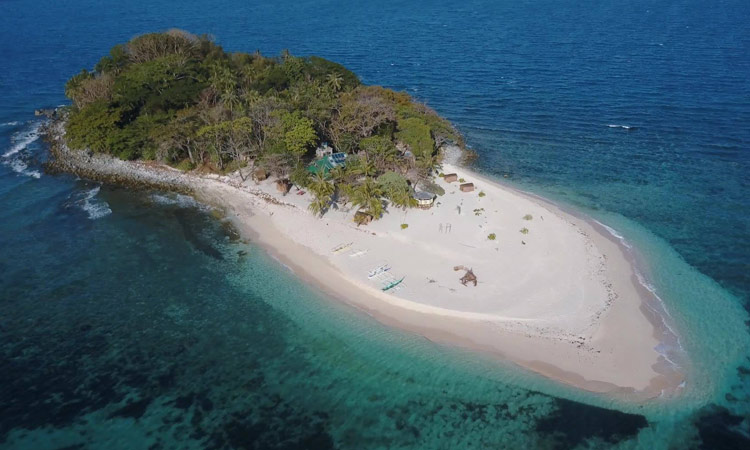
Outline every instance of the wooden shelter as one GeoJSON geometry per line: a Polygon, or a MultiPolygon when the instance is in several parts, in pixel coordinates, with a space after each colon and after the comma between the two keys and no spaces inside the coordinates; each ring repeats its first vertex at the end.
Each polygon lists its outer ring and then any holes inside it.
{"type": "Polygon", "coordinates": [[[372,215],[366,212],[362,211],[357,211],[354,216],[354,221],[358,226],[361,225],[366,225],[370,223],[373,219],[372,215]]]}
{"type": "Polygon", "coordinates": [[[454,182],[458,180],[458,177],[456,173],[452,173],[448,174],[445,174],[444,177],[443,177],[446,182],[450,183],[454,182]]]}
{"type": "Polygon", "coordinates": [[[290,179],[280,179],[276,181],[276,187],[277,191],[285,195],[289,192],[292,186],[292,183],[288,180],[290,179]]]}
{"type": "Polygon", "coordinates": [[[432,207],[434,203],[435,195],[427,192],[422,191],[418,191],[414,193],[414,197],[417,201],[418,207],[424,209],[428,209],[432,207]]]}
{"type": "Polygon", "coordinates": [[[464,183],[460,185],[460,190],[463,192],[470,192],[474,191],[474,184],[472,183],[464,183]]]}
{"type": "Polygon", "coordinates": [[[255,181],[258,182],[266,180],[268,176],[267,172],[263,169],[259,168],[254,170],[252,176],[255,181]]]}

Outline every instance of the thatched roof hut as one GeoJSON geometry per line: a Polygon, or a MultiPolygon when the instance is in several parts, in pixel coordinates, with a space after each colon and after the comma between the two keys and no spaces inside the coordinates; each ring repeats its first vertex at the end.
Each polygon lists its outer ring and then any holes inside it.
{"type": "Polygon", "coordinates": [[[268,178],[268,174],[267,173],[264,169],[260,168],[254,170],[252,175],[254,180],[257,182],[263,181],[267,179],[268,178]]]}
{"type": "Polygon", "coordinates": [[[446,182],[450,183],[458,180],[458,177],[456,173],[451,173],[449,174],[445,174],[444,177],[443,177],[446,182]]]}
{"type": "Polygon", "coordinates": [[[463,192],[470,192],[474,191],[474,184],[472,183],[464,183],[460,185],[460,190],[463,192]]]}
{"type": "Polygon", "coordinates": [[[416,191],[413,196],[417,201],[419,207],[423,209],[428,209],[432,207],[435,199],[435,195],[427,192],[421,191],[416,191]]]}
{"type": "Polygon", "coordinates": [[[285,195],[289,192],[292,186],[292,183],[288,180],[290,179],[280,179],[276,181],[276,187],[277,191],[285,195]]]}
{"type": "Polygon", "coordinates": [[[372,215],[366,212],[362,211],[357,211],[354,216],[354,221],[358,226],[361,225],[366,225],[370,223],[373,219],[372,215]]]}

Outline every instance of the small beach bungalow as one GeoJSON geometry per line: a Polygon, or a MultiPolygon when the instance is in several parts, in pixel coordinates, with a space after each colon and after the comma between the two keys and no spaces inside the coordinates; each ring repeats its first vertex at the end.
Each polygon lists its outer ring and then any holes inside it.
{"type": "Polygon", "coordinates": [[[323,143],[321,146],[316,149],[316,157],[320,159],[326,157],[327,157],[333,154],[333,148],[328,145],[327,143],[323,143]]]}
{"type": "Polygon", "coordinates": [[[284,195],[286,195],[290,190],[292,186],[292,184],[289,179],[280,179],[276,181],[276,188],[278,192],[284,195]]]}
{"type": "Polygon", "coordinates": [[[370,214],[366,212],[362,211],[357,211],[354,216],[354,221],[358,226],[361,225],[366,225],[373,221],[373,216],[370,214]]]}
{"type": "Polygon", "coordinates": [[[456,173],[452,173],[448,174],[445,174],[444,176],[444,180],[449,183],[450,183],[454,182],[458,180],[458,177],[456,173]]]}
{"type": "Polygon", "coordinates": [[[257,168],[259,169],[254,170],[252,176],[255,181],[258,182],[266,180],[268,176],[267,172],[263,169],[261,168],[257,168]]]}
{"type": "Polygon", "coordinates": [[[463,192],[470,192],[474,191],[474,184],[472,183],[464,183],[460,185],[460,190],[463,192]]]}
{"type": "Polygon", "coordinates": [[[434,203],[435,195],[427,192],[422,191],[418,191],[414,193],[414,197],[417,201],[418,207],[424,209],[428,209],[432,207],[434,203]]]}

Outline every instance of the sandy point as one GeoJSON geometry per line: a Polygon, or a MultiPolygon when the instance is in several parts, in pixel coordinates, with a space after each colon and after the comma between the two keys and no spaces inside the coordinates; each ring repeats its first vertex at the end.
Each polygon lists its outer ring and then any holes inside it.
{"type": "Polygon", "coordinates": [[[309,194],[278,194],[273,181],[259,183],[224,177],[192,177],[193,189],[201,200],[225,208],[237,229],[291,268],[295,274],[335,298],[359,308],[384,323],[420,334],[431,340],[494,355],[545,376],[582,389],[636,401],[677,396],[684,385],[683,357],[675,352],[676,337],[667,326],[659,299],[639,283],[634,262],[623,243],[598,223],[541,199],[499,184],[462,167],[444,163],[442,172],[456,174],[456,181],[436,180],[446,193],[437,197],[431,209],[389,210],[383,218],[361,227],[353,222],[354,209],[332,209],[319,219],[308,212],[309,194]],[[477,279],[464,285],[460,280],[470,269],[477,279]],[[459,186],[471,182],[474,189],[466,193],[459,186]]]}

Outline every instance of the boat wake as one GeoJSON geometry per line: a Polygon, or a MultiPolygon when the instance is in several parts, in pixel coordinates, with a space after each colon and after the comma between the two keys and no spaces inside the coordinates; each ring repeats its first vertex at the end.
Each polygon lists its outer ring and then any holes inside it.
{"type": "Polygon", "coordinates": [[[638,128],[637,127],[625,125],[617,124],[608,124],[607,127],[612,128],[618,128],[630,131],[636,130],[638,128]]]}
{"type": "MultiPolygon", "coordinates": [[[[31,152],[29,147],[40,138],[41,121],[32,124],[30,128],[15,132],[11,137],[11,146],[0,158],[0,162],[10,168],[16,173],[38,179],[42,176],[40,170],[29,169],[29,161],[31,158],[31,152]]],[[[19,122],[8,122],[1,125],[4,126],[15,126],[19,122]]]]}

